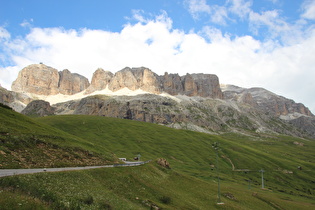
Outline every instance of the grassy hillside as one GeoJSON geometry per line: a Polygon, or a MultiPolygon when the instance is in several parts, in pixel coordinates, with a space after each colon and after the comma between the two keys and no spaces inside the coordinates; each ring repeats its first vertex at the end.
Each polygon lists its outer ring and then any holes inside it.
{"type": "Polygon", "coordinates": [[[249,189],[243,186],[237,184],[222,182],[221,190],[222,194],[221,200],[226,204],[220,206],[216,204],[217,198],[217,184],[213,181],[209,182],[179,173],[172,169],[165,169],[152,162],[146,165],[137,167],[97,169],[94,170],[28,175],[0,178],[0,184],[2,187],[0,199],[0,205],[2,205],[2,209],[12,209],[30,206],[45,209],[45,208],[66,209],[150,209],[151,206],[166,209],[276,209],[311,209],[315,204],[311,204],[312,200],[298,196],[286,195],[276,192],[265,190],[261,190],[256,187],[249,189]]]}
{"type": "Polygon", "coordinates": [[[44,124],[38,122],[33,119],[13,111],[7,107],[3,106],[0,106],[0,168],[18,168],[53,167],[87,165],[96,165],[109,163],[114,161],[114,158],[109,151],[105,147],[102,153],[97,153],[94,145],[90,142],[68,133],[44,124]]]}
{"type": "Polygon", "coordinates": [[[259,170],[265,169],[266,186],[270,189],[294,194],[313,195],[315,191],[314,179],[315,141],[301,139],[285,136],[266,136],[247,137],[242,135],[230,134],[226,134],[221,136],[211,135],[184,130],[176,130],[166,127],[148,123],[110,118],[91,116],[55,116],[42,118],[38,118],[39,122],[46,123],[62,130],[78,136],[97,145],[99,152],[106,148],[114,152],[117,156],[131,159],[138,154],[141,154],[141,158],[145,160],[161,157],[165,158],[170,162],[173,169],[204,180],[211,180],[216,176],[215,171],[211,166],[216,164],[216,156],[211,144],[219,141],[221,149],[219,152],[219,168],[222,179],[247,185],[245,180],[251,179],[254,184],[258,185],[261,181],[259,170]],[[248,172],[240,171],[236,169],[248,169],[248,172]],[[300,166],[302,170],[297,169],[300,166]]]}
{"type": "MultiPolygon", "coordinates": [[[[149,209],[151,205],[166,209],[211,209],[215,208],[226,209],[311,209],[315,207],[315,174],[314,170],[315,146],[314,140],[299,139],[286,136],[260,135],[253,133],[252,137],[234,134],[212,135],[183,130],[177,130],[153,124],[120,119],[92,116],[54,116],[31,119],[0,107],[1,139],[0,149],[1,164],[6,161],[9,166],[15,166],[14,161],[10,162],[7,158],[11,152],[17,150],[21,151],[37,149],[43,152],[48,150],[37,146],[37,140],[54,148],[59,148],[61,153],[70,149],[74,151],[85,151],[106,161],[111,160],[116,156],[131,159],[141,153],[141,160],[154,160],[145,166],[122,168],[110,168],[80,171],[26,175],[0,178],[0,208],[7,209],[18,207],[43,209],[47,208],[68,209],[149,209]],[[221,206],[217,205],[217,190],[216,155],[212,147],[213,142],[220,142],[219,161],[219,171],[221,191],[221,199],[225,204],[221,206]],[[171,169],[166,169],[157,165],[155,161],[159,157],[166,158],[170,163],[171,169]],[[260,169],[264,169],[265,189],[261,189],[261,176],[260,169]]],[[[20,159],[19,166],[23,165],[24,159],[20,159]]],[[[33,153],[32,158],[40,155],[33,153]]]]}

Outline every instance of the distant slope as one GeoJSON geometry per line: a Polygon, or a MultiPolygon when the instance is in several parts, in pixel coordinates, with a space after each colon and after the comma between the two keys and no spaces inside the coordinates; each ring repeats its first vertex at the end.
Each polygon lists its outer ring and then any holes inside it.
{"type": "Polygon", "coordinates": [[[38,122],[46,123],[73,135],[79,136],[93,143],[100,151],[107,148],[120,157],[131,159],[140,153],[142,160],[155,159],[159,157],[166,158],[171,164],[172,169],[205,180],[213,179],[216,175],[215,171],[212,165],[216,164],[215,154],[212,147],[213,142],[220,142],[221,148],[219,153],[220,173],[223,180],[230,182],[247,184],[245,180],[251,179],[254,185],[259,185],[261,181],[259,170],[264,169],[268,189],[293,194],[307,196],[313,196],[315,193],[315,162],[315,142],[307,140],[285,136],[279,136],[273,135],[265,136],[247,137],[242,135],[228,134],[221,136],[195,132],[184,130],[178,130],[149,123],[95,116],[89,116],[72,115],[68,116],[52,116],[41,118],[37,118],[38,122]],[[240,171],[237,169],[247,169],[248,172],[240,171]],[[303,170],[298,170],[299,166],[303,170]]]}
{"type": "Polygon", "coordinates": [[[47,125],[38,122],[30,118],[11,110],[4,105],[0,105],[0,168],[18,168],[41,167],[51,167],[104,164],[114,161],[106,148],[102,153],[97,154],[93,144],[83,139],[47,125]]]}
{"type": "MultiPolygon", "coordinates": [[[[131,96],[109,96],[101,94],[87,97],[80,99],[52,105],[56,115],[72,114],[79,115],[95,115],[155,123],[162,124],[170,127],[179,128],[209,133],[224,133],[228,132],[245,133],[254,131],[257,133],[274,133],[315,139],[315,118],[309,110],[301,104],[298,104],[293,101],[274,94],[266,90],[259,88],[242,89],[242,92],[224,91],[225,96],[225,100],[197,97],[190,97],[181,95],[173,96],[168,95],[142,94],[131,96]],[[303,117],[309,120],[302,123],[296,123],[292,124],[292,119],[299,119],[303,117]]],[[[32,115],[35,109],[30,107],[26,107],[29,111],[24,114],[32,115]]]]}

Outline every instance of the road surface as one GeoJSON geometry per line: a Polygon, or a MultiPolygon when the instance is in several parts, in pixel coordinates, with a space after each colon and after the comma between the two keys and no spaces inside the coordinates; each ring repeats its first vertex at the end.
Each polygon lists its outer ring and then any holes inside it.
{"type": "Polygon", "coordinates": [[[75,167],[55,168],[48,168],[28,169],[0,169],[0,177],[17,175],[24,174],[28,174],[44,172],[58,172],[63,171],[82,170],[93,169],[97,168],[116,167],[121,167],[136,166],[144,164],[151,161],[151,160],[147,161],[143,161],[145,162],[140,161],[138,162],[134,162],[126,161],[125,164],[103,165],[105,166],[93,166],[79,167],[75,167]]]}

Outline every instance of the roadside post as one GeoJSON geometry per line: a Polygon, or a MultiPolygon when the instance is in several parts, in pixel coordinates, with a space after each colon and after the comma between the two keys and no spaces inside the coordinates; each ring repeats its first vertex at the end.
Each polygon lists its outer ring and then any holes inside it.
{"type": "Polygon", "coordinates": [[[258,172],[261,172],[262,180],[262,189],[266,188],[264,186],[264,178],[263,173],[266,172],[262,169],[258,172]]]}

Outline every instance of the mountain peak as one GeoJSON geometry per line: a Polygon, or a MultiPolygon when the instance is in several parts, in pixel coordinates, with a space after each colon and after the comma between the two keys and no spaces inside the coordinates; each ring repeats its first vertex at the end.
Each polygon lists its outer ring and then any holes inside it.
{"type": "Polygon", "coordinates": [[[12,84],[11,88],[13,91],[20,92],[33,93],[39,95],[55,95],[59,93],[67,95],[75,94],[84,90],[90,85],[88,79],[78,74],[73,74],[68,70],[66,69],[60,72],[56,69],[45,65],[46,64],[33,64],[24,68],[20,71],[16,80],[12,84]]]}

